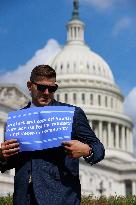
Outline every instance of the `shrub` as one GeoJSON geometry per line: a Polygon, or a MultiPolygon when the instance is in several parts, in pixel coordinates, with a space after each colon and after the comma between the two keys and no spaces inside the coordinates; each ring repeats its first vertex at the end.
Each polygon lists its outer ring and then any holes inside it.
{"type": "Polygon", "coordinates": [[[91,196],[82,196],[82,198],[81,205],[136,205],[136,196],[132,196],[132,195],[126,197],[122,196],[112,196],[108,197],[104,196],[98,197],[94,197],[90,195],[91,196]]]}
{"type": "Polygon", "coordinates": [[[0,205],[12,205],[12,196],[13,195],[9,194],[6,196],[1,196],[0,199],[0,205]]]}
{"type": "MultiPolygon", "coordinates": [[[[94,197],[91,195],[89,196],[82,196],[82,198],[81,205],[136,205],[136,196],[131,196],[131,195],[126,197],[120,196],[112,196],[108,197],[104,196],[98,197],[94,197]]],[[[2,195],[0,198],[0,205],[12,205],[12,195],[8,194],[8,195],[4,197],[2,195]]]]}

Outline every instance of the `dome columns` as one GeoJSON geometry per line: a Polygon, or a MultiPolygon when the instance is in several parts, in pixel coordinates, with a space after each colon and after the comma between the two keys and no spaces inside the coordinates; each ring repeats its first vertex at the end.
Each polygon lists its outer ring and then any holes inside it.
{"type": "Polygon", "coordinates": [[[67,42],[70,43],[75,43],[73,44],[77,43],[79,44],[82,43],[83,45],[84,41],[84,24],[83,22],[79,20],[79,11],[78,13],[79,4],[78,0],[74,0],[73,3],[73,7],[72,20],[68,22],[70,23],[67,24],[67,42]]]}
{"type": "Polygon", "coordinates": [[[136,193],[136,181],[133,181],[132,184],[132,195],[135,195],[136,193]]]}
{"type": "Polygon", "coordinates": [[[70,21],[67,26],[67,42],[69,43],[73,43],[75,44],[76,42],[81,43],[85,42],[84,41],[84,25],[81,21],[77,20],[72,20],[74,21],[70,21]]]}
{"type": "Polygon", "coordinates": [[[99,135],[98,134],[100,141],[102,141],[102,121],[99,121],[99,133],[98,131],[99,135]]]}
{"type": "Polygon", "coordinates": [[[111,136],[109,142],[109,147],[112,148],[113,148],[113,135],[111,131],[111,124],[112,123],[108,122],[108,136],[111,136]]]}
{"type": "Polygon", "coordinates": [[[93,119],[95,120],[90,121],[90,123],[89,123],[96,135],[103,143],[105,147],[106,148],[110,149],[114,149],[127,152],[132,154],[133,152],[133,141],[131,129],[129,127],[116,123],[114,123],[106,121],[97,120],[93,119]]]}
{"type": "Polygon", "coordinates": [[[125,140],[125,126],[122,126],[121,129],[121,134],[122,142],[121,147],[124,151],[126,147],[125,140]]]}
{"type": "Polygon", "coordinates": [[[115,126],[115,136],[116,148],[119,149],[119,125],[117,123],[115,126]]]}

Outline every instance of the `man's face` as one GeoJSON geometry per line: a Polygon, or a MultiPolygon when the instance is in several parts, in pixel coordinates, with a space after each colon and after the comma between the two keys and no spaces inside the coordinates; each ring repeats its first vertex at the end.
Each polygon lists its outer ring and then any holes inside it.
{"type": "Polygon", "coordinates": [[[45,106],[49,104],[52,100],[54,97],[54,92],[56,91],[54,91],[56,87],[56,83],[55,85],[56,79],[54,78],[43,78],[34,82],[29,81],[27,82],[27,86],[29,90],[31,93],[32,98],[32,102],[37,106],[45,106]]]}

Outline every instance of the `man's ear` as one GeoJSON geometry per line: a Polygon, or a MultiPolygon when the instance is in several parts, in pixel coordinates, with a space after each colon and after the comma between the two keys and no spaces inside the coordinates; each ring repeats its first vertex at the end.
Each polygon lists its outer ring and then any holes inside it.
{"type": "Polygon", "coordinates": [[[27,83],[27,87],[29,90],[30,91],[31,91],[32,83],[33,82],[29,81],[27,83]]]}

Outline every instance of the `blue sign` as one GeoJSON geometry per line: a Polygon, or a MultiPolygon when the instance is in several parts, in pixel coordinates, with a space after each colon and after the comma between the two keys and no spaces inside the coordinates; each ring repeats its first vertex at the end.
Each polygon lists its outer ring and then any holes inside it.
{"type": "Polygon", "coordinates": [[[57,147],[61,145],[62,141],[66,141],[71,140],[72,125],[74,112],[75,108],[74,107],[62,106],[46,106],[44,107],[35,107],[21,110],[9,113],[7,123],[5,137],[6,140],[13,139],[17,139],[17,140],[20,144],[20,151],[28,151],[41,150],[54,147],[57,147]]]}

